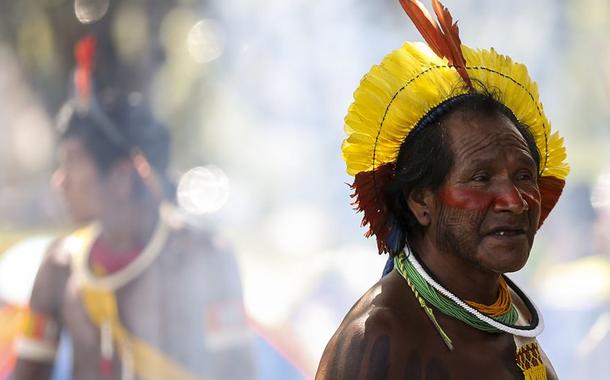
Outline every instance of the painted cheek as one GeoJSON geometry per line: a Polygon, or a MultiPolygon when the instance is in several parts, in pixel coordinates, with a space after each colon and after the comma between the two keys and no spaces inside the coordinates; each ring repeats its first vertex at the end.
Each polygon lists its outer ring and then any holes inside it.
{"type": "Polygon", "coordinates": [[[462,189],[450,186],[446,186],[440,191],[439,196],[442,201],[449,207],[454,208],[471,210],[478,209],[484,209],[489,207],[493,201],[493,196],[483,192],[471,189],[462,189]]]}
{"type": "Polygon", "coordinates": [[[537,209],[539,210],[541,206],[541,197],[539,191],[522,191],[520,192],[522,197],[526,202],[527,203],[530,210],[537,209]]]}
{"type": "Polygon", "coordinates": [[[516,207],[521,210],[524,206],[524,196],[523,192],[517,189],[513,186],[509,189],[504,189],[500,194],[499,192],[494,200],[494,206],[498,209],[512,209],[516,207]]]}
{"type": "Polygon", "coordinates": [[[541,196],[539,190],[535,189],[531,191],[522,191],[521,193],[523,198],[528,205],[529,213],[530,217],[533,218],[532,222],[536,224],[534,230],[538,229],[540,225],[541,207],[541,196]]]}

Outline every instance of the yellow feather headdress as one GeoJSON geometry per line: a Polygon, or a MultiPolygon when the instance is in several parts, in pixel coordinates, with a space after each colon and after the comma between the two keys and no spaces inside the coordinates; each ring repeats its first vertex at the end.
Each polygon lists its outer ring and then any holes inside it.
{"type": "Polygon", "coordinates": [[[441,25],[436,24],[420,2],[416,0],[400,0],[401,4],[426,40],[428,44],[408,42],[388,55],[365,75],[354,95],[354,100],[345,119],[345,130],[347,137],[342,144],[342,156],[346,163],[348,174],[355,176],[353,187],[356,209],[364,212],[363,225],[369,225],[367,236],[376,235],[380,253],[388,251],[385,240],[389,231],[387,210],[381,196],[383,186],[393,175],[393,168],[402,144],[412,131],[429,112],[449,100],[458,96],[492,89],[501,95],[500,101],[511,110],[519,122],[528,126],[534,138],[540,154],[539,184],[542,200],[541,224],[556,203],[564,186],[569,167],[566,162],[566,153],[563,140],[557,132],[551,132],[550,124],[544,113],[539,97],[537,85],[529,76],[525,66],[497,53],[494,49],[486,50],[473,49],[460,43],[457,25],[453,24],[449,12],[436,0],[432,0],[433,6],[441,25]]]}

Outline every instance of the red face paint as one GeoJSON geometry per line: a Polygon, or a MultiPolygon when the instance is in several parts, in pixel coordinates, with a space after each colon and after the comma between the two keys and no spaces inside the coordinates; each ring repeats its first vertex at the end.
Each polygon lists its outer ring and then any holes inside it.
{"type": "Polygon", "coordinates": [[[450,252],[468,265],[473,265],[473,271],[484,270],[499,273],[518,271],[527,261],[537,228],[540,214],[540,195],[536,181],[536,164],[530,154],[527,144],[511,121],[502,116],[495,115],[478,118],[466,119],[458,115],[446,120],[454,153],[454,160],[452,168],[445,179],[445,183],[435,195],[430,207],[430,225],[426,232],[439,251],[450,252]]]}
{"type": "Polygon", "coordinates": [[[530,194],[526,191],[518,188],[513,184],[511,184],[510,188],[504,189],[496,196],[494,203],[494,210],[499,211],[505,210],[520,213],[530,209],[534,206],[534,195],[530,194]]]}
{"type": "Polygon", "coordinates": [[[539,226],[540,217],[541,211],[541,197],[540,192],[537,187],[529,191],[521,191],[521,195],[527,204],[531,215],[533,212],[532,218],[534,219],[533,222],[535,222],[535,229],[537,230],[539,226]]]}
{"type": "Polygon", "coordinates": [[[455,186],[445,185],[440,191],[438,195],[441,201],[451,208],[455,208],[467,210],[484,209],[490,206],[494,199],[493,195],[481,190],[456,187],[455,186]]]}
{"type": "Polygon", "coordinates": [[[522,190],[521,195],[523,198],[528,204],[529,208],[536,207],[540,207],[541,203],[541,197],[540,193],[536,188],[536,191],[531,192],[523,191],[522,190]]]}
{"type": "Polygon", "coordinates": [[[472,211],[492,208],[496,210],[508,210],[513,209],[518,213],[528,210],[539,210],[541,201],[539,192],[537,188],[527,189],[518,189],[514,187],[499,194],[486,190],[447,185],[445,185],[438,193],[439,200],[448,207],[455,209],[468,210],[472,211]]]}

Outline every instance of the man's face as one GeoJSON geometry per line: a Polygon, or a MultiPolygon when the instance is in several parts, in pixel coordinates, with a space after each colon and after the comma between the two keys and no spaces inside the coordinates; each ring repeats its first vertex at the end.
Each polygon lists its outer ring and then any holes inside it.
{"type": "Polygon", "coordinates": [[[537,182],[537,167],[525,140],[512,122],[504,115],[472,116],[456,111],[444,122],[448,130],[454,154],[454,165],[441,189],[434,196],[434,206],[431,212],[430,232],[439,248],[443,251],[455,254],[483,270],[501,273],[517,271],[525,265],[537,230],[540,213],[540,194],[537,182]]]}
{"type": "Polygon", "coordinates": [[[101,189],[100,181],[97,168],[92,158],[81,141],[76,138],[67,138],[61,142],[58,151],[58,167],[53,176],[53,182],[62,192],[68,212],[75,223],[84,223],[89,222],[99,217],[99,213],[101,189]]]}

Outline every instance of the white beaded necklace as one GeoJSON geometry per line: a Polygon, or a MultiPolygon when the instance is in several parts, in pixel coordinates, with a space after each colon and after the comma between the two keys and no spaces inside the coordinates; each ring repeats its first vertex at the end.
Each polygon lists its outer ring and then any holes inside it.
{"type": "Polygon", "coordinates": [[[538,322],[536,325],[526,326],[522,329],[517,326],[511,326],[505,325],[483,314],[466,303],[434,280],[425,270],[411,251],[406,251],[406,256],[409,261],[422,278],[437,291],[453,301],[462,308],[480,320],[496,328],[501,331],[514,335],[522,337],[533,338],[539,335],[544,330],[544,325],[542,317],[538,309],[532,301],[521,291],[524,297],[527,298],[538,318],[538,322]]]}
{"type": "MultiPolygon", "coordinates": [[[[80,264],[80,270],[81,280],[90,287],[112,291],[122,287],[132,280],[140,275],[144,270],[148,268],[161,252],[167,241],[170,230],[167,220],[172,207],[166,204],[161,204],[159,208],[159,218],[153,234],[145,247],[139,255],[130,263],[124,268],[112,274],[104,276],[98,276],[92,272],[88,264],[89,260],[90,250],[85,254],[80,264]]],[[[99,226],[95,226],[94,236],[98,237],[100,230],[99,226]]],[[[91,245],[95,238],[90,241],[91,245]]]]}

